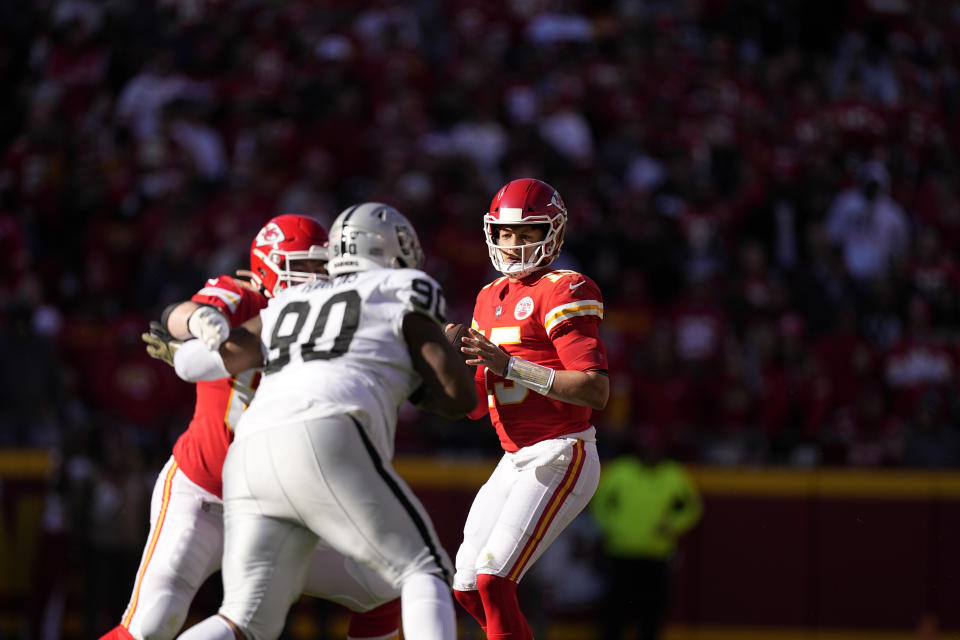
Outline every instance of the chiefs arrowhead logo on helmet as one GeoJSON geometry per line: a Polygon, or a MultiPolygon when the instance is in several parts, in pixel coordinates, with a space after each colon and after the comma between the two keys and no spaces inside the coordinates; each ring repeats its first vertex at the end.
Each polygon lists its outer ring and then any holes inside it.
{"type": "Polygon", "coordinates": [[[310,217],[292,214],[286,214],[275,217],[262,227],[251,244],[251,280],[268,297],[276,296],[283,288],[314,279],[319,276],[315,265],[303,261],[326,262],[328,258],[328,239],[327,232],[318,221],[310,217]]]}
{"type": "Polygon", "coordinates": [[[554,191],[551,198],[551,205],[555,207],[560,211],[561,211],[564,217],[568,216],[567,209],[558,191],[554,191]]]}
{"type": "Polygon", "coordinates": [[[285,240],[285,236],[283,231],[279,225],[274,222],[269,222],[261,229],[256,238],[255,243],[259,246],[276,244],[285,240]]]}

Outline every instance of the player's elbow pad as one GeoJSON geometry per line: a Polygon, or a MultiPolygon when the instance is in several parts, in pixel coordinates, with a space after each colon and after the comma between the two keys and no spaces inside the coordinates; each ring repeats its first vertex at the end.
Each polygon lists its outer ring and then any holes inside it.
{"type": "Polygon", "coordinates": [[[210,381],[230,377],[230,376],[218,351],[209,351],[200,340],[188,340],[178,349],[173,358],[175,371],[180,378],[189,382],[210,381]]]}

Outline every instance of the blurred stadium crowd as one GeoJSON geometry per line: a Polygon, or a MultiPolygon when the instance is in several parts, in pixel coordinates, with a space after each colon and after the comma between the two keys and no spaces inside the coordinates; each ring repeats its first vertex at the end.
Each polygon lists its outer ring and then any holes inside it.
{"type": "MultiPolygon", "coordinates": [[[[803,2],[796,0],[437,1],[45,0],[0,3],[0,241],[4,267],[0,276],[0,446],[45,446],[108,470],[159,469],[191,411],[192,389],[145,355],[138,335],[167,303],[191,296],[206,278],[245,267],[252,235],[268,217],[285,211],[312,214],[327,223],[348,203],[376,199],[395,205],[415,222],[428,255],[427,269],[445,285],[454,320],[469,320],[476,291],[493,277],[480,222],[495,189],[510,177],[539,176],[559,189],[571,214],[561,265],[594,277],[604,292],[614,398],[597,420],[602,434],[647,430],[684,461],[717,464],[955,466],[959,463],[957,365],[960,355],[960,157],[960,2],[803,2]]],[[[483,454],[496,451],[495,437],[480,425],[451,431],[408,414],[399,452],[483,454]]]]}
{"type": "MultiPolygon", "coordinates": [[[[169,302],[189,298],[209,277],[246,267],[252,234],[271,216],[288,211],[313,215],[328,224],[345,205],[377,199],[396,206],[415,222],[428,255],[426,268],[445,286],[453,321],[468,321],[477,289],[494,278],[480,224],[494,190],[511,177],[539,177],[559,189],[571,213],[561,267],[579,269],[599,282],[606,298],[605,339],[611,354],[613,401],[597,419],[603,447],[638,431],[691,463],[956,467],[960,462],[957,368],[960,357],[960,3],[954,1],[648,0],[297,1],[235,0],[10,0],[0,5],[0,256],[0,446],[49,448],[59,461],[44,516],[44,534],[54,541],[73,529],[78,561],[87,564],[88,633],[108,627],[136,569],[151,485],[192,410],[192,388],[145,354],[139,335],[169,302]]],[[[433,424],[408,407],[398,442],[399,453],[494,455],[497,438],[482,424],[433,424]]],[[[46,563],[63,571],[56,545],[44,543],[46,563]]],[[[57,570],[43,573],[47,587],[59,580],[57,570]]]]}

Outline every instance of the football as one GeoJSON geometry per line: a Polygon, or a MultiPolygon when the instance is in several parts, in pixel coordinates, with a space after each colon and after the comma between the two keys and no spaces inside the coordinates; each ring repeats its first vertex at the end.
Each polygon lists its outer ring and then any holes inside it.
{"type": "MultiPolygon", "coordinates": [[[[461,338],[469,335],[468,330],[468,326],[463,324],[458,323],[445,330],[445,333],[447,338],[458,352],[463,345],[461,338]]],[[[460,352],[464,360],[471,358],[469,355],[460,352]]]]}

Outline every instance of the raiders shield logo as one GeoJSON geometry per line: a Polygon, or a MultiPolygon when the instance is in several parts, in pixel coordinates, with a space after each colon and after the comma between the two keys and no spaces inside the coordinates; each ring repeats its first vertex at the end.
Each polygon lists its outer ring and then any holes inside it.
{"type": "Polygon", "coordinates": [[[398,225],[396,229],[399,247],[404,256],[410,256],[414,251],[414,241],[410,234],[406,228],[398,225]]]}

